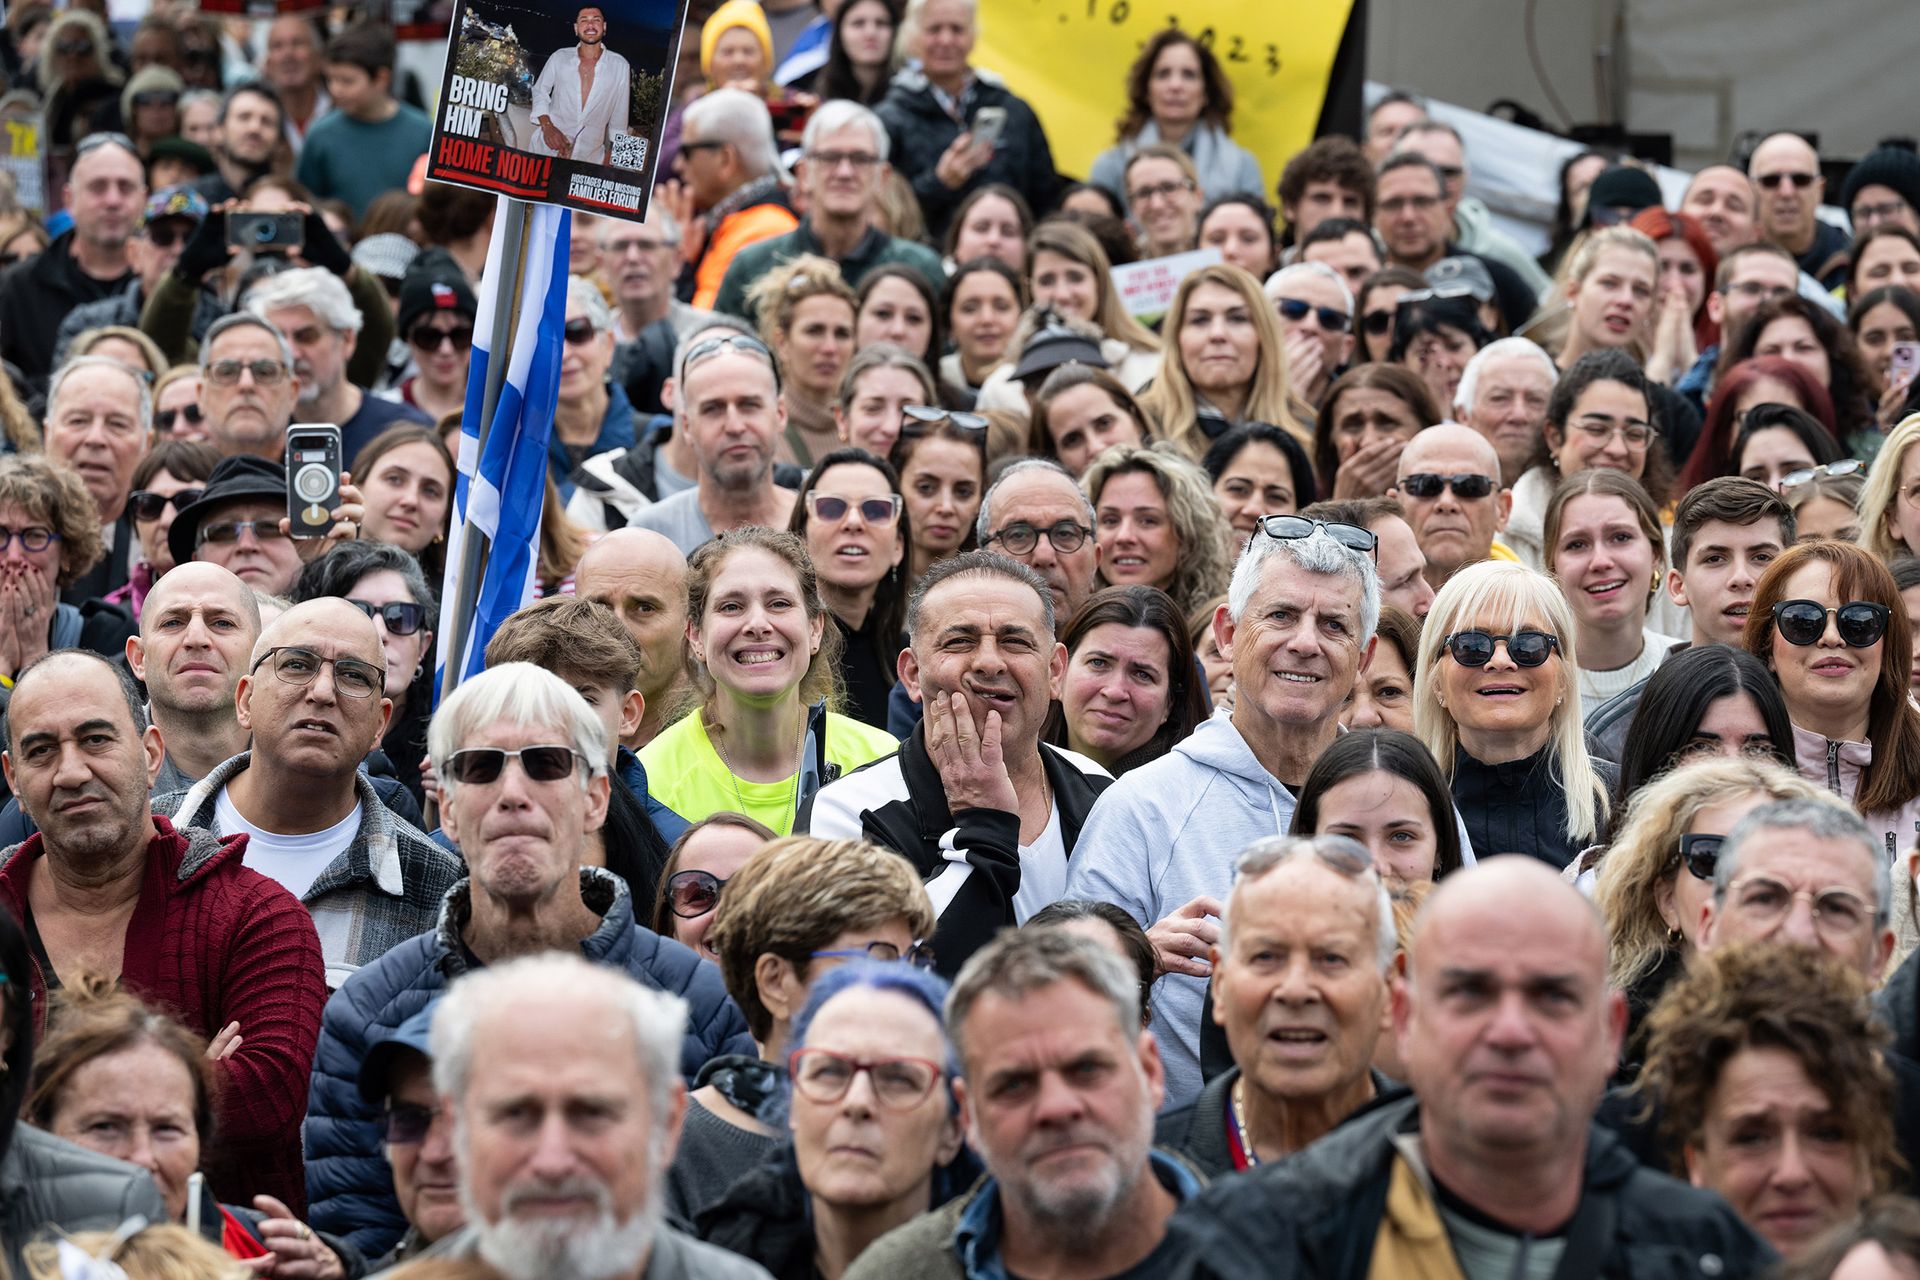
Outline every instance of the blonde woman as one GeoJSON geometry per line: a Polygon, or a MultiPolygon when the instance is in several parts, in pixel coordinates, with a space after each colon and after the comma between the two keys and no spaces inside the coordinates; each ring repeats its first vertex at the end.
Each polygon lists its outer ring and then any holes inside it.
{"type": "Polygon", "coordinates": [[[1590,232],[1570,257],[1562,284],[1550,293],[1526,333],[1553,354],[1562,371],[1571,367],[1581,356],[1592,350],[1624,348],[1639,362],[1644,362],[1650,338],[1660,265],[1658,245],[1648,236],[1628,226],[1611,226],[1590,232]]]}
{"type": "Polygon", "coordinates": [[[1097,455],[1088,467],[1081,485],[1095,511],[1095,537],[1100,550],[1099,583],[1111,586],[1150,585],[1167,593],[1184,615],[1225,590],[1231,571],[1224,520],[1205,473],[1167,442],[1150,445],[1117,444],[1097,455]]]}
{"type": "Polygon", "coordinates": [[[842,378],[853,355],[857,307],[855,292],[846,284],[835,261],[807,253],[764,273],[747,292],[746,302],[756,317],[761,338],[777,356],[788,420],[779,448],[781,459],[806,468],[840,443],[833,409],[842,378]]]}
{"type": "Polygon", "coordinates": [[[1920,555],[1920,455],[1912,448],[1920,439],[1920,413],[1905,419],[1888,435],[1875,456],[1860,501],[1862,544],[1885,563],[1898,556],[1920,555]]]}
{"type": "Polygon", "coordinates": [[[1158,426],[1160,435],[1197,462],[1210,442],[1230,428],[1246,422],[1267,422],[1285,429],[1308,451],[1314,445],[1309,412],[1293,392],[1277,316],[1254,277],[1239,267],[1224,263],[1208,266],[1187,276],[1179,286],[1163,327],[1170,337],[1156,381],[1140,395],[1142,407],[1158,426]]]}
{"type": "Polygon", "coordinates": [[[1590,758],[1583,733],[1573,618],[1553,579],[1512,562],[1486,561],[1461,570],[1436,594],[1427,618],[1414,683],[1415,729],[1445,773],[1476,854],[1525,853],[1562,870],[1604,830],[1612,769],[1590,758]]]}

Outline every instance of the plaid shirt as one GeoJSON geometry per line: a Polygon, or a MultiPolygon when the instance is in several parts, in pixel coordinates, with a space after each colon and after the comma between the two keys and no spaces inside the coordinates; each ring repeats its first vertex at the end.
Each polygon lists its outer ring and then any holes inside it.
{"type": "MultiPolygon", "coordinates": [[[[446,891],[467,874],[461,861],[384,806],[366,774],[356,771],[355,782],[362,818],[352,841],[321,873],[302,897],[320,935],[330,987],[337,988],[351,972],[373,961],[403,941],[434,929],[446,891]]],[[[243,752],[221,764],[192,787],[153,797],[152,810],[174,819],[176,826],[214,829],[215,802],[222,789],[250,763],[250,752],[243,752]]]]}

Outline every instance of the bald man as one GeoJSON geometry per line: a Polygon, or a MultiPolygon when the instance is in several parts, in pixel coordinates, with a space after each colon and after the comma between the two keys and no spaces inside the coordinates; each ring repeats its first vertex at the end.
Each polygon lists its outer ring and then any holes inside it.
{"type": "Polygon", "coordinates": [[[1844,281],[1850,239],[1842,230],[1816,217],[1825,189],[1817,151],[1798,135],[1782,132],[1767,137],[1752,151],[1747,172],[1758,190],[1761,236],[1794,254],[1800,269],[1831,289],[1844,281]]]}
{"type": "Polygon", "coordinates": [[[178,825],[206,828],[219,835],[248,834],[245,864],[282,884],[308,907],[319,931],[330,985],[337,986],[351,971],[434,925],[443,893],[463,874],[459,861],[386,806],[359,765],[383,735],[392,706],[383,695],[385,669],[382,644],[371,619],[343,599],[323,598],[293,606],[260,633],[234,693],[237,724],[253,736],[253,748],[224,761],[189,789],[155,798],[154,810],[175,818],[178,825]]]}
{"type": "Polygon", "coordinates": [[[687,560],[671,540],[656,531],[626,527],[608,533],[594,542],[580,558],[575,573],[576,595],[612,607],[641,651],[642,661],[637,685],[647,707],[636,730],[622,739],[621,745],[634,752],[652,740],[671,718],[686,678],[687,560]]]}
{"type": "Polygon", "coordinates": [[[252,588],[224,566],[198,561],[177,565],[154,584],[142,609],[140,633],[127,641],[126,656],[131,672],[147,687],[151,719],[163,736],[167,752],[152,787],[162,793],[191,786],[221,763],[247,749],[248,735],[235,716],[235,693],[261,631],[261,619],[252,588]]]}
{"type": "Polygon", "coordinates": [[[1504,548],[1494,551],[1494,536],[1505,527],[1512,503],[1511,491],[1503,485],[1500,459],[1493,443],[1474,429],[1452,422],[1435,425],[1417,433],[1400,454],[1396,483],[1389,496],[1398,498],[1426,562],[1426,579],[1436,592],[1461,568],[1491,558],[1514,559],[1504,548]]]}
{"type": "Polygon", "coordinates": [[[1700,220],[1717,256],[1724,259],[1732,250],[1759,240],[1759,191],[1746,173],[1731,165],[1720,164],[1706,166],[1695,174],[1683,195],[1679,211],[1700,220]]]}
{"type": "Polygon", "coordinates": [[[1593,1114],[1614,1068],[1626,1020],[1625,999],[1606,985],[1607,939],[1597,910],[1550,868],[1524,855],[1495,857],[1446,878],[1416,921],[1406,978],[1392,992],[1392,1021],[1413,1096],[1375,1106],[1295,1156],[1216,1183],[1175,1220],[1186,1247],[1208,1277],[1310,1275],[1328,1280],[1419,1274],[1556,1274],[1567,1249],[1579,1250],[1568,1266],[1582,1275],[1639,1275],[1656,1258],[1697,1260],[1699,1275],[1757,1275],[1773,1253],[1717,1196],[1643,1167],[1611,1132],[1593,1124],[1593,1114]]]}

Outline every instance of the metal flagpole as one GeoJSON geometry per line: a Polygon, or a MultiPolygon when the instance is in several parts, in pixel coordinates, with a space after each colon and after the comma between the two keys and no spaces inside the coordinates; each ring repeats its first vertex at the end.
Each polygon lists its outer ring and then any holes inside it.
{"type": "MultiPolygon", "coordinates": [[[[523,282],[529,235],[529,202],[508,198],[504,227],[495,230],[507,239],[508,248],[493,286],[495,306],[478,434],[478,452],[482,457],[509,368],[523,282]]],[[[439,697],[443,700],[455,690],[464,673],[467,646],[490,548],[485,534],[474,523],[470,501],[465,519],[458,596],[453,605],[448,660],[439,697]]]]}

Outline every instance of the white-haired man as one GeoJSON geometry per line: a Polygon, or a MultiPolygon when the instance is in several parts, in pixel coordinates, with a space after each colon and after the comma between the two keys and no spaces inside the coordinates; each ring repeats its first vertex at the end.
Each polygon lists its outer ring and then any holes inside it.
{"type": "Polygon", "coordinates": [[[742,248],[793,231],[798,223],[787,196],[785,177],[768,107],[760,97],[739,89],[723,88],[696,99],[685,110],[679,154],[685,182],[669,184],[669,202],[679,206],[680,224],[668,244],[694,266],[694,308],[712,309],[730,264],[742,248]]]}
{"type": "Polygon", "coordinates": [[[661,326],[667,352],[709,318],[708,314],[675,298],[676,249],[684,231],[664,200],[651,203],[646,221],[639,223],[613,218],[600,219],[594,226],[599,250],[599,277],[611,291],[616,312],[615,340],[623,345],[639,341],[650,327],[661,326]]]}
{"type": "Polygon", "coordinates": [[[1294,390],[1316,407],[1322,405],[1332,380],[1337,377],[1351,354],[1354,340],[1354,295],[1336,270],[1321,262],[1301,262],[1282,268],[1267,279],[1263,292],[1277,311],[1284,336],[1289,374],[1294,390]]]}
{"type": "Polygon", "coordinates": [[[51,381],[44,421],[44,446],[48,456],[74,470],[95,502],[108,554],[70,585],[63,597],[76,607],[88,600],[106,597],[126,584],[135,543],[133,521],[126,511],[133,472],[147,451],[152,419],[153,400],[139,373],[119,361],[100,356],[80,356],[59,367],[51,381]]]}
{"type": "Polygon", "coordinates": [[[444,830],[459,846],[469,875],[445,894],[436,927],[392,948],[351,976],[328,1004],[316,1058],[306,1130],[310,1223],[346,1236],[369,1257],[386,1252],[406,1230],[380,1150],[379,1115],[356,1087],[360,1063],[371,1045],[463,974],[535,952],[569,952],[687,1001],[693,1022],[678,1042],[678,1073],[689,1077],[717,1053],[754,1051],[743,1018],[716,973],[686,948],[639,925],[627,883],[599,867],[585,864],[586,836],[604,824],[610,788],[605,724],[580,694],[557,676],[527,663],[504,663],[462,683],[435,714],[428,743],[442,792],[444,830]]]}
{"type": "Polygon", "coordinates": [[[345,284],[331,271],[314,267],[286,271],[254,287],[250,294],[246,309],[270,322],[292,344],[294,371],[299,380],[294,420],[340,425],[343,463],[350,464],[364,445],[395,422],[433,425],[424,413],[404,403],[367,395],[346,373],[364,321],[345,284]]]}
{"type": "Polygon", "coordinates": [[[1510,489],[1527,470],[1543,436],[1547,409],[1559,373],[1549,356],[1539,345],[1524,337],[1507,337],[1488,344],[1468,362],[1456,390],[1454,407],[1460,421],[1486,437],[1498,454],[1502,484],[1510,489]]]}
{"type": "Polygon", "coordinates": [[[1338,732],[1338,712],[1372,655],[1379,612],[1379,584],[1372,557],[1377,538],[1365,528],[1271,515],[1255,533],[1235,569],[1227,601],[1213,618],[1215,641],[1234,666],[1236,695],[1232,711],[1220,710],[1165,756],[1128,773],[1103,794],[1082,828],[1069,865],[1066,896],[1116,902],[1148,927],[1165,977],[1154,997],[1153,1026],[1167,1064],[1168,1099],[1177,1106],[1192,1102],[1201,1089],[1200,1023],[1211,949],[1219,942],[1218,917],[1231,882],[1234,855],[1255,839],[1287,832],[1299,788],[1313,763],[1338,732]]]}
{"type": "Polygon", "coordinates": [[[550,952],[479,971],[455,983],[433,1015],[430,1040],[434,1085],[451,1114],[459,1159],[459,1188],[469,1225],[441,1251],[443,1256],[477,1258],[502,1280],[755,1280],[768,1274],[749,1260],[676,1231],[664,1223],[663,1173],[680,1139],[687,1095],[676,1066],[686,1017],[686,1003],[577,956],[550,952]]]}
{"type": "Polygon", "coordinates": [[[897,263],[916,268],[937,290],[946,278],[938,254],[924,244],[885,233],[879,201],[889,175],[890,135],[878,116],[860,104],[843,100],[828,102],[812,113],[803,136],[803,181],[807,212],[803,220],[789,233],[758,242],[739,251],[726,270],[712,309],[747,318],[745,297],[748,287],[767,271],[805,253],[835,260],[848,284],[856,286],[872,268],[897,263]]]}

